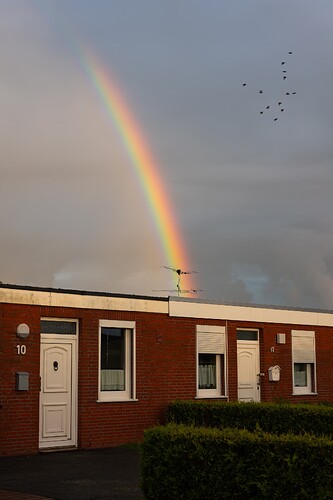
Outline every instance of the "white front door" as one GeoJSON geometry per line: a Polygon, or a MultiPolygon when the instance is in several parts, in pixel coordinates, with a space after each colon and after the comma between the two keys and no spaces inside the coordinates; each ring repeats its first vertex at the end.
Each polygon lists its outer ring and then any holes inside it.
{"type": "Polygon", "coordinates": [[[248,342],[242,341],[237,341],[238,381],[238,400],[245,402],[260,402],[260,374],[259,346],[258,342],[252,341],[248,342]]]}
{"type": "Polygon", "coordinates": [[[52,338],[42,335],[41,340],[40,373],[41,380],[40,395],[40,419],[39,444],[40,448],[48,448],[72,446],[76,446],[76,371],[75,367],[76,357],[76,340],[67,338],[52,338]]]}

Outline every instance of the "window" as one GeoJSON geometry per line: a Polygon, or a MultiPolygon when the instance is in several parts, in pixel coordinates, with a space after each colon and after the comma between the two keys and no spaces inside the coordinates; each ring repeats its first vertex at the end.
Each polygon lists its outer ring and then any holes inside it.
{"type": "Polygon", "coordinates": [[[315,361],[315,333],[312,331],[292,331],[292,348],[293,370],[293,394],[310,394],[316,392],[315,361]]]}
{"type": "Polygon", "coordinates": [[[57,334],[76,335],[77,331],[77,320],[48,319],[45,318],[40,320],[40,329],[41,333],[46,334],[57,334]]]}
{"type": "Polygon", "coordinates": [[[258,330],[245,330],[237,329],[237,340],[240,341],[258,341],[258,330]]]}
{"type": "Polygon", "coordinates": [[[135,399],[135,322],[123,322],[107,320],[101,320],[99,330],[99,401],[118,401],[131,400],[135,399]]]}
{"type": "Polygon", "coordinates": [[[197,397],[202,398],[206,398],[221,397],[226,395],[226,382],[225,343],[225,328],[216,326],[207,326],[197,325],[197,397]]]}

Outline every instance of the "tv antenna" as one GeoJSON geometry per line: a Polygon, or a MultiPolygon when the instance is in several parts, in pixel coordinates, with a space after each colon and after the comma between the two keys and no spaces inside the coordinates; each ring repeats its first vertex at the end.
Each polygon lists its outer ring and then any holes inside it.
{"type": "Polygon", "coordinates": [[[182,289],[180,283],[181,279],[181,275],[197,274],[197,271],[185,271],[179,268],[175,268],[168,266],[163,266],[164,269],[170,270],[178,274],[177,289],[175,290],[158,290],[161,291],[176,292],[178,295],[182,294],[193,293],[193,294],[197,293],[203,290],[195,289],[182,289]]]}
{"type": "Polygon", "coordinates": [[[156,289],[152,291],[157,292],[162,292],[177,293],[178,295],[185,294],[195,294],[202,291],[201,289],[181,289],[177,287],[177,289],[156,289]]]}

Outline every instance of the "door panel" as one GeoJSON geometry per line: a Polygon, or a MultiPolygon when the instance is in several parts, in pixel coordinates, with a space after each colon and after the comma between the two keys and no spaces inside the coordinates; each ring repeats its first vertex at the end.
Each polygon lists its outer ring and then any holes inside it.
{"type": "Polygon", "coordinates": [[[71,384],[70,376],[71,372],[71,344],[67,345],[63,346],[58,345],[45,347],[43,351],[44,357],[44,364],[43,371],[44,375],[43,380],[43,393],[61,392],[70,394],[71,384]]]}
{"type": "Polygon", "coordinates": [[[237,354],[238,370],[238,397],[239,401],[260,401],[260,393],[259,362],[259,345],[255,342],[248,343],[238,342],[237,354]]]}
{"type": "Polygon", "coordinates": [[[69,340],[63,343],[57,342],[47,339],[42,339],[41,344],[41,373],[40,410],[40,448],[51,448],[57,446],[73,446],[75,443],[75,420],[73,388],[73,361],[74,341],[69,340]]]}
{"type": "Polygon", "coordinates": [[[64,404],[60,404],[56,405],[43,405],[43,417],[42,438],[53,438],[58,437],[67,438],[68,434],[67,426],[68,416],[68,405],[64,404]]]}

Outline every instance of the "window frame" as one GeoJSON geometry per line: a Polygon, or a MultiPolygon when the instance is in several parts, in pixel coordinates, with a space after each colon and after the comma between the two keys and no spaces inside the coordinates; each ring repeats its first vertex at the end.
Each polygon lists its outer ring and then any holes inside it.
{"type": "Polygon", "coordinates": [[[227,359],[226,361],[227,346],[226,329],[224,326],[204,325],[197,325],[196,328],[196,399],[212,399],[214,398],[227,399],[227,359]],[[211,354],[216,356],[216,388],[212,389],[199,389],[199,354],[211,354]],[[223,352],[202,352],[199,347],[199,339],[200,335],[204,335],[206,334],[221,335],[223,343],[223,352]],[[224,359],[224,363],[222,363],[222,356],[224,359]]]}
{"type": "Polygon", "coordinates": [[[297,390],[297,393],[304,394],[308,394],[312,392],[312,372],[311,365],[310,363],[299,363],[295,362],[297,363],[293,363],[294,383],[294,391],[297,390]],[[306,385],[297,385],[295,384],[296,374],[296,365],[300,365],[302,364],[305,366],[306,380],[306,385]]]}
{"type": "Polygon", "coordinates": [[[243,327],[245,328],[237,328],[236,331],[236,341],[242,343],[255,343],[259,344],[259,329],[255,328],[247,328],[243,327]],[[241,334],[248,334],[249,338],[245,338],[245,336],[242,337],[244,338],[240,338],[241,334]],[[254,339],[254,335],[255,333],[255,337],[254,339]]]}
{"type": "MultiPolygon", "coordinates": [[[[314,331],[292,330],[291,334],[292,340],[292,379],[293,395],[313,395],[317,394],[316,366],[316,352],[315,333],[314,331]],[[295,352],[295,343],[296,343],[295,339],[300,339],[298,338],[308,339],[312,339],[312,343],[311,356],[307,358],[305,354],[305,359],[301,359],[304,354],[298,355],[295,352]],[[307,382],[306,386],[295,386],[295,366],[301,364],[306,365],[306,370],[307,382]]],[[[298,350],[300,349],[298,345],[298,350]]]]}
{"type": "Polygon", "coordinates": [[[77,337],[79,330],[79,320],[74,318],[60,317],[46,317],[42,316],[40,319],[40,334],[42,335],[51,336],[64,336],[67,338],[72,339],[77,337]],[[75,324],[75,333],[69,332],[71,333],[59,332],[48,332],[46,333],[42,328],[42,322],[59,323],[68,323],[75,324]]]}
{"type": "Polygon", "coordinates": [[[99,320],[98,339],[98,402],[136,401],[136,336],[135,321],[99,320]],[[105,391],[101,390],[101,354],[102,332],[102,328],[116,328],[125,330],[125,391],[105,391]]]}

